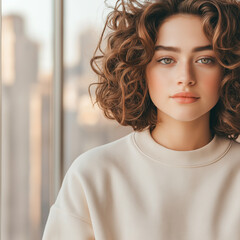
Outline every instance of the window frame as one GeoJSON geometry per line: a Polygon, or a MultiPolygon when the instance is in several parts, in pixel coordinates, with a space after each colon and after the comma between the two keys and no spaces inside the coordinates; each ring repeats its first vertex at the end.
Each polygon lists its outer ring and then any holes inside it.
{"type": "Polygon", "coordinates": [[[51,139],[50,141],[52,145],[50,149],[51,149],[50,164],[50,205],[54,203],[57,195],[61,186],[64,174],[63,170],[64,166],[64,135],[63,137],[64,129],[64,121],[63,98],[64,70],[64,0],[54,0],[53,5],[54,3],[54,23],[53,21],[54,26],[53,49],[54,52],[53,57],[53,72],[54,76],[53,77],[51,111],[51,139]]]}
{"type": "Polygon", "coordinates": [[[0,16],[1,14],[0,21],[0,134],[1,132],[0,137],[0,239],[2,239],[2,1],[0,0],[0,16]]]}
{"type": "MultiPolygon", "coordinates": [[[[64,129],[63,94],[64,72],[64,4],[64,0],[52,0],[53,8],[53,17],[54,15],[53,24],[53,42],[52,40],[53,48],[53,80],[51,86],[50,118],[50,124],[51,129],[50,136],[50,145],[49,180],[50,178],[49,207],[53,204],[60,189],[64,174],[63,168],[64,166],[64,135],[63,137],[64,129]]],[[[3,162],[2,153],[2,0],[0,0],[0,70],[0,239],[2,239],[2,186],[3,182],[2,175],[2,160],[3,162]]]]}

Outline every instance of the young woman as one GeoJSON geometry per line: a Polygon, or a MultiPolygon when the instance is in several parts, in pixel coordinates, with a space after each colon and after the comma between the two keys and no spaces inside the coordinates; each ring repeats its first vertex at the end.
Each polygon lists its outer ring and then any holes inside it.
{"type": "Polygon", "coordinates": [[[92,60],[92,67],[99,76],[96,91],[96,100],[108,118],[116,119],[120,124],[132,126],[135,131],[127,136],[106,145],[95,148],[85,153],[75,160],[67,173],[55,204],[51,208],[43,239],[48,240],[82,239],[115,240],[236,240],[240,240],[240,145],[236,141],[240,130],[240,3],[236,0],[183,0],[131,1],[119,0],[107,20],[105,29],[109,29],[106,49],[101,51],[101,44],[105,30],[98,46],[102,55],[95,55],[92,60]]]}

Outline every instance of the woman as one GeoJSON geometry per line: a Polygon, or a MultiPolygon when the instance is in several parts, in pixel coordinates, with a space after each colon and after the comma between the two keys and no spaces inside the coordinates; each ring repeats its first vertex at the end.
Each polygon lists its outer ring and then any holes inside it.
{"type": "Polygon", "coordinates": [[[66,175],[57,199],[50,212],[43,239],[52,239],[147,240],[169,240],[173,239],[184,240],[236,240],[240,239],[240,145],[236,142],[240,129],[240,2],[233,0],[159,0],[155,2],[126,1],[122,0],[117,2],[106,23],[111,32],[107,36],[107,47],[103,52],[100,47],[105,31],[104,30],[98,46],[102,54],[94,56],[91,63],[94,71],[99,75],[96,92],[96,100],[108,118],[116,119],[120,124],[132,126],[135,131],[127,136],[109,144],[95,148],[85,153],[75,160],[66,175]]]}

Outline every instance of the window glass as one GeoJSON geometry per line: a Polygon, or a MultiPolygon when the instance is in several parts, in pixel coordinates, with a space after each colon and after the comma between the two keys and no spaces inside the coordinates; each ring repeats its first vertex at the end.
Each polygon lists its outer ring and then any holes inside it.
{"type": "Polygon", "coordinates": [[[48,0],[43,0],[39,1],[35,0],[2,0],[2,76],[2,103],[3,107],[2,120],[2,140],[3,144],[2,149],[3,153],[2,166],[2,204],[1,239],[8,240],[40,240],[47,217],[49,208],[49,177],[50,127],[50,107],[51,87],[53,63],[52,58],[52,23],[53,19],[52,2],[48,0]]]}
{"type": "MultiPolygon", "coordinates": [[[[97,81],[96,75],[92,72],[89,63],[97,44],[106,17],[109,11],[103,1],[95,0],[84,1],[74,0],[67,0],[65,4],[65,57],[64,61],[65,65],[64,94],[64,111],[65,133],[64,131],[65,173],[73,160],[83,152],[96,146],[104,144],[119,138],[125,135],[132,130],[128,127],[122,127],[113,120],[107,120],[96,104],[93,108],[88,92],[88,87],[90,83],[97,81]]],[[[108,1],[109,5],[115,1],[108,1]]]]}

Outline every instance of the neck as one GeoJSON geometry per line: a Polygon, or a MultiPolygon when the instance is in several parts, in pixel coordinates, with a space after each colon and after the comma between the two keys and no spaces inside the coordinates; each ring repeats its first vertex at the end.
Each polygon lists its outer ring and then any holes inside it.
{"type": "Polygon", "coordinates": [[[178,151],[189,151],[197,149],[202,147],[208,144],[213,138],[210,130],[209,121],[209,117],[210,116],[206,115],[196,120],[187,122],[179,121],[172,119],[167,119],[161,118],[161,122],[157,124],[155,128],[152,132],[152,136],[155,141],[166,148],[178,151]]]}

